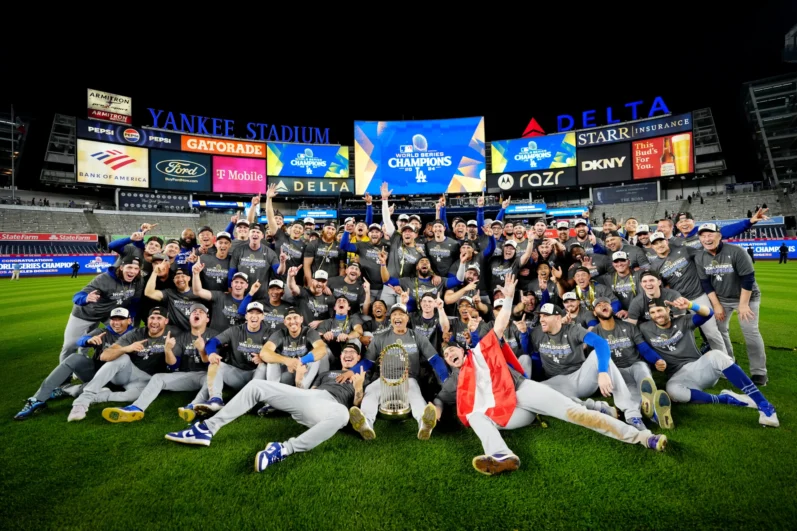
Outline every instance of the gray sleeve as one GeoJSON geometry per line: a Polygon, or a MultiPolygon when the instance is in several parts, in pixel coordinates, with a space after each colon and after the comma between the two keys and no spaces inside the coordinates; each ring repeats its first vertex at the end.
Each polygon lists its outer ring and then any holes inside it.
{"type": "Polygon", "coordinates": [[[698,276],[700,280],[705,280],[709,278],[705,273],[705,269],[703,265],[703,258],[708,254],[705,250],[698,252],[695,256],[694,260],[696,267],[698,276]]]}
{"type": "Polygon", "coordinates": [[[641,293],[631,301],[628,312],[628,319],[638,320],[642,317],[644,313],[643,304],[643,294],[641,293]]]}
{"type": "Polygon", "coordinates": [[[433,400],[434,404],[440,407],[456,405],[457,387],[458,378],[448,378],[443,384],[441,389],[433,400]]]}
{"type": "Polygon", "coordinates": [[[416,344],[418,345],[419,352],[423,355],[425,359],[429,360],[438,354],[433,347],[426,337],[420,334],[415,333],[416,344]]]}
{"type": "Polygon", "coordinates": [[[137,335],[138,329],[136,329],[128,332],[123,335],[115,344],[121,347],[125,347],[137,341],[137,335]]]}
{"type": "MultiPolygon", "coordinates": [[[[745,250],[737,246],[734,246],[733,261],[733,267],[739,277],[754,274],[755,270],[750,257],[745,250]]],[[[730,245],[726,243],[725,245],[730,245]]]]}
{"type": "Polygon", "coordinates": [[[231,253],[230,264],[230,269],[237,269],[239,264],[241,253],[240,249],[243,247],[238,247],[233,249],[231,253]]]}

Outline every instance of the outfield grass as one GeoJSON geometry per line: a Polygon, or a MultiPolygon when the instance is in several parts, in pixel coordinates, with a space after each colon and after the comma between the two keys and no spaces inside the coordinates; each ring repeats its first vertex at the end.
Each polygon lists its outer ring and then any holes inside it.
{"type": "MultiPolygon", "coordinates": [[[[717,405],[675,406],[676,429],[667,433],[671,444],[664,454],[621,443],[557,420],[504,434],[508,445],[522,458],[519,472],[489,478],[473,471],[470,461],[483,450],[474,434],[451,419],[438,426],[429,442],[417,441],[415,423],[393,424],[376,421],[377,440],[367,443],[348,428],[310,453],[295,455],[259,475],[253,471],[253,456],[270,440],[282,441],[305,430],[288,417],[263,419],[248,415],[222,429],[209,448],[187,447],[166,441],[163,434],[185,427],[175,410],[192,398],[193,393],[164,393],[148,410],[143,422],[113,425],[100,418],[101,406],[92,406],[84,422],[66,423],[72,400],[50,401],[50,407],[33,419],[21,423],[11,419],[56,363],[73,293],[87,283],[90,277],[25,279],[18,283],[0,280],[0,351],[5,383],[0,389],[0,483],[3,495],[0,529],[155,528],[209,529],[278,528],[313,529],[376,528],[656,528],[792,528],[797,517],[797,443],[792,412],[797,411],[797,333],[797,308],[792,304],[797,287],[797,264],[757,263],[757,277],[763,292],[762,331],[767,348],[770,383],[763,391],[777,407],[781,428],[761,428],[756,411],[717,405]]],[[[746,351],[735,316],[731,332],[739,364],[747,371],[746,351]]],[[[722,379],[714,392],[729,385],[722,379]]]]}

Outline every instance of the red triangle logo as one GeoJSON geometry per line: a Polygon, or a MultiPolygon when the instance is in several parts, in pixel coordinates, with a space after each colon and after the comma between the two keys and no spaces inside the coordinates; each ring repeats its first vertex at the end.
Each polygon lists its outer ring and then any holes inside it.
{"type": "Polygon", "coordinates": [[[535,118],[532,117],[523,134],[521,138],[529,138],[539,136],[543,136],[546,134],[542,128],[538,123],[535,118]]]}

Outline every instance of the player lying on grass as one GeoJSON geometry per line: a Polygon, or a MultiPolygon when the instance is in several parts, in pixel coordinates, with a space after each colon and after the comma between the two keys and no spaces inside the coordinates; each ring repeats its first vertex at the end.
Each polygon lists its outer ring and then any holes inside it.
{"type": "Polygon", "coordinates": [[[167,365],[179,368],[177,372],[161,373],[155,374],[150,380],[135,402],[129,406],[105,408],[102,413],[103,418],[113,423],[138,421],[144,418],[146,408],[157,398],[161,391],[197,391],[201,389],[207,377],[208,358],[205,352],[205,344],[219,333],[207,327],[209,320],[207,307],[195,302],[190,308],[190,321],[191,331],[179,334],[175,337],[168,336],[165,345],[165,360],[167,365]]]}
{"type": "Polygon", "coordinates": [[[46,401],[66,395],[77,397],[85,386],[95,375],[104,362],[100,360],[103,351],[109,348],[123,335],[133,329],[129,312],[126,308],[119,307],[112,310],[107,326],[103,328],[97,328],[87,335],[80,337],[77,341],[78,351],[70,355],[54,369],[45,379],[35,394],[27,400],[24,407],[13,419],[17,420],[24,420],[47,407],[46,401]],[[81,385],[58,387],[72,375],[76,375],[83,383],[81,385]],[[93,347],[94,351],[93,357],[87,356],[86,350],[93,347]]]}
{"type": "MultiPolygon", "coordinates": [[[[674,402],[722,404],[754,408],[759,410],[759,423],[764,426],[779,427],[779,421],[774,408],[740,367],[734,363],[728,355],[718,350],[711,350],[702,356],[695,343],[694,330],[715,315],[712,309],[680,297],[674,301],[650,300],[649,309],[651,320],[642,324],[640,329],[646,341],[667,364],[665,372],[669,379],[666,385],[667,392],[674,402]],[[702,390],[716,385],[723,374],[732,385],[742,391],[744,395],[725,390],[718,395],[712,395],[702,390]],[[670,312],[670,306],[680,310],[691,310],[696,313],[692,316],[686,315],[673,318],[670,312]]],[[[650,377],[641,382],[642,409],[644,414],[650,418],[655,407],[656,385],[650,377]]]]}
{"type": "MultiPolygon", "coordinates": [[[[330,371],[319,374],[315,379],[311,389],[302,389],[303,380],[309,367],[303,362],[298,365],[295,371],[295,386],[263,380],[252,380],[215,416],[186,430],[167,434],[165,439],[184,444],[209,446],[213,437],[222,427],[250,411],[256,404],[264,402],[274,408],[291,414],[292,418],[309,429],[297,437],[291,438],[284,442],[271,442],[255,456],[255,470],[259,472],[294,453],[309,451],[330,438],[350,421],[348,407],[360,405],[364,395],[363,387],[365,378],[364,368],[354,375],[351,382],[339,383],[335,381],[341,373],[337,371],[330,371]]],[[[351,369],[360,361],[360,343],[352,342],[344,346],[341,356],[341,364],[344,371],[351,369]]]]}
{"type": "Polygon", "coordinates": [[[498,339],[509,324],[516,280],[510,273],[506,278],[504,289],[506,303],[496,318],[493,330],[479,342],[476,348],[467,352],[457,345],[450,343],[444,345],[444,358],[453,371],[435,400],[438,420],[445,404],[456,405],[458,414],[465,425],[470,425],[481,441],[485,454],[474,458],[472,464],[477,471],[489,475],[516,470],[520,464],[520,458],[506,445],[498,430],[520,428],[531,424],[537,414],[547,415],[594,430],[607,436],[629,443],[635,443],[660,451],[666,449],[667,437],[640,430],[611,416],[591,410],[546,385],[528,379],[520,372],[522,368],[510,349],[498,339]],[[494,395],[492,400],[482,400],[490,394],[494,395]]]}

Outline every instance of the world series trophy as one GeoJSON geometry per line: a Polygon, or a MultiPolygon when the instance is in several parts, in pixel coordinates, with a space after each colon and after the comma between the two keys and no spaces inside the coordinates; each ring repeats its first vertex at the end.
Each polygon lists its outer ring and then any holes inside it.
{"type": "Polygon", "coordinates": [[[385,346],[380,354],[380,372],[381,390],[379,407],[378,411],[384,418],[392,420],[404,420],[410,416],[411,410],[409,399],[409,355],[400,343],[396,343],[385,346]]]}

